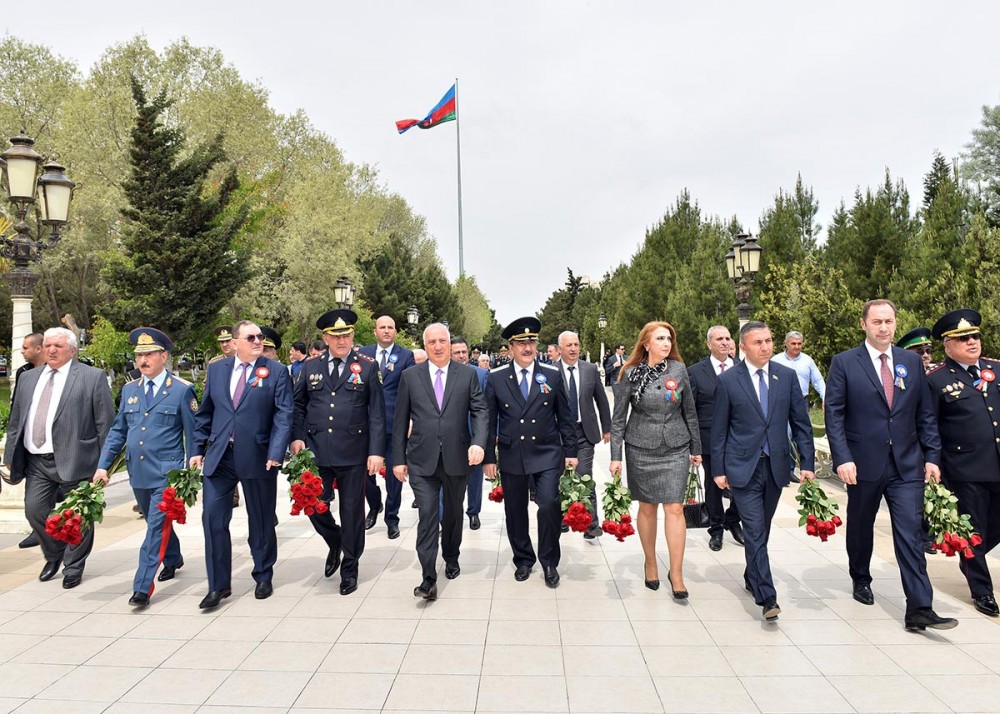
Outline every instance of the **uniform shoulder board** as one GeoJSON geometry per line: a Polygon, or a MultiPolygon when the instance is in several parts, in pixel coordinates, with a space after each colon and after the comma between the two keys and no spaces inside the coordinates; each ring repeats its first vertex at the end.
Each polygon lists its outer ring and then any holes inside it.
{"type": "Polygon", "coordinates": [[[171,373],[172,378],[176,381],[183,385],[188,386],[193,386],[193,384],[176,374],[171,373]]]}
{"type": "Polygon", "coordinates": [[[140,376],[133,379],[128,382],[127,384],[133,384],[142,380],[142,376],[140,374],[140,376]]]}
{"type": "Polygon", "coordinates": [[[216,356],[209,360],[208,364],[211,364],[216,362],[222,359],[226,356],[221,354],[216,356]]]}
{"type": "Polygon", "coordinates": [[[504,370],[510,365],[502,365],[492,368],[489,372],[494,373],[504,370]]]}
{"type": "Polygon", "coordinates": [[[365,354],[359,352],[356,353],[358,358],[366,361],[373,364],[375,363],[375,359],[365,354]]]}
{"type": "Polygon", "coordinates": [[[945,363],[943,362],[935,366],[930,370],[927,372],[927,376],[935,373],[939,371],[945,367],[945,363]]]}

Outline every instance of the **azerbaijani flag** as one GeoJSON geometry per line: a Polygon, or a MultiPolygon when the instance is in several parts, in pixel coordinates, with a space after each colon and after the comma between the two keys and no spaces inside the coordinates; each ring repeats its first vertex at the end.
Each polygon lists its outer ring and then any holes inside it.
{"type": "Polygon", "coordinates": [[[449,121],[457,120],[457,115],[455,91],[455,84],[446,93],[439,102],[428,114],[423,120],[408,119],[396,121],[397,129],[400,135],[415,126],[425,130],[449,121]]]}

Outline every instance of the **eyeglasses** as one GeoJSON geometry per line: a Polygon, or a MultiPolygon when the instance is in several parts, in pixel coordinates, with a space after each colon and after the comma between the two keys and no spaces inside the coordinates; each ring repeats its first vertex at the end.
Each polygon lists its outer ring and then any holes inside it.
{"type": "Polygon", "coordinates": [[[922,355],[927,354],[931,354],[933,350],[929,347],[919,347],[911,350],[922,355]]]}
{"type": "Polygon", "coordinates": [[[954,340],[963,342],[974,341],[978,341],[982,338],[980,333],[975,333],[949,338],[954,340]]]}
{"type": "Polygon", "coordinates": [[[242,339],[246,341],[251,343],[256,342],[263,342],[264,338],[264,334],[259,333],[258,334],[248,335],[238,338],[233,339],[242,339]]]}

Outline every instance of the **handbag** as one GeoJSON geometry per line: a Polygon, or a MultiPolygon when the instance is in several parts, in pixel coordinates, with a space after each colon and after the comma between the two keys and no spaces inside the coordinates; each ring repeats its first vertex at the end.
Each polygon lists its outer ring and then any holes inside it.
{"type": "Polygon", "coordinates": [[[710,520],[702,483],[699,477],[699,468],[691,464],[689,471],[685,493],[684,514],[687,529],[708,528],[710,524],[710,520]]]}

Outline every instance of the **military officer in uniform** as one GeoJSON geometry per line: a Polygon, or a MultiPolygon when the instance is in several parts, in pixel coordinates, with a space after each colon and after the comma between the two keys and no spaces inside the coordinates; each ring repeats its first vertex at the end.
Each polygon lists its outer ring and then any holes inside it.
{"type": "Polygon", "coordinates": [[[261,326],[261,331],[264,336],[263,351],[263,355],[273,360],[278,361],[277,350],[281,348],[282,342],[280,334],[271,327],[261,326]]]}
{"type": "Polygon", "coordinates": [[[338,309],[325,313],[316,323],[328,348],[326,356],[307,360],[294,387],[295,404],[291,451],[294,455],[307,446],[313,453],[324,488],[322,499],[330,502],[335,479],[340,492],[339,505],[341,524],[337,524],[331,512],[309,516],[314,527],[330,547],[324,570],[325,577],[331,577],[339,567],[341,571],[340,593],[347,596],[358,589],[358,562],[364,550],[365,532],[364,495],[367,475],[377,473],[384,465],[386,441],[385,409],[378,365],[372,358],[353,351],[352,346],[357,315],[352,310],[338,309]]]}
{"type": "Polygon", "coordinates": [[[499,466],[502,478],[508,539],[512,547],[516,581],[528,579],[536,559],[529,532],[528,511],[529,478],[535,479],[539,546],[537,559],[542,565],[546,584],[553,589],[558,586],[560,577],[558,572],[561,507],[558,482],[562,471],[577,464],[577,437],[560,369],[537,362],[537,338],[542,325],[535,317],[523,317],[509,324],[501,335],[509,342],[513,359],[511,363],[492,370],[487,380],[486,398],[490,419],[484,469],[485,476],[493,479],[499,466]]]}
{"type": "Polygon", "coordinates": [[[974,548],[975,558],[958,557],[960,569],[966,577],[976,609],[987,616],[997,617],[1000,613],[994,594],[986,556],[1000,541],[1000,394],[996,380],[1000,370],[1000,362],[983,358],[980,329],[981,313],[971,309],[958,309],[945,314],[933,326],[933,337],[943,340],[946,360],[928,375],[942,441],[942,479],[957,497],[959,513],[969,515],[975,532],[980,534],[982,542],[974,548]]]}
{"type": "MultiPolygon", "coordinates": [[[[147,526],[129,604],[140,608],[148,606],[154,587],[153,581],[159,567],[164,515],[157,507],[168,484],[166,475],[171,469],[184,469],[194,434],[194,416],[198,406],[193,386],[167,369],[173,345],[168,335],[154,328],[142,327],[130,331],[129,340],[135,348],[135,360],[142,377],[123,385],[120,410],[104,443],[93,481],[108,484],[108,469],[124,447],[130,483],[147,526]]],[[[184,563],[176,533],[171,532],[158,580],[162,582],[172,579],[184,563]]]]}
{"type": "Polygon", "coordinates": [[[905,334],[897,343],[897,347],[913,352],[920,355],[925,372],[929,372],[937,366],[932,360],[932,342],[931,338],[932,334],[929,328],[922,326],[918,326],[905,334]]]}

